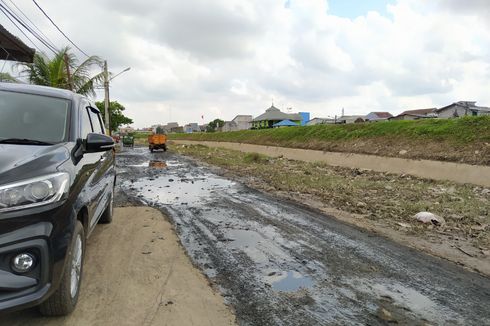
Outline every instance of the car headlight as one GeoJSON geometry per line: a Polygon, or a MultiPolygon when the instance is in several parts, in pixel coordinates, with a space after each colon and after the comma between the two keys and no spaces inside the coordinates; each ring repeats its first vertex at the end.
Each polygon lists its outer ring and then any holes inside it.
{"type": "Polygon", "coordinates": [[[60,200],[68,193],[69,185],[69,177],[68,173],[56,173],[22,181],[0,186],[0,212],[10,211],[49,204],[60,200]]]}

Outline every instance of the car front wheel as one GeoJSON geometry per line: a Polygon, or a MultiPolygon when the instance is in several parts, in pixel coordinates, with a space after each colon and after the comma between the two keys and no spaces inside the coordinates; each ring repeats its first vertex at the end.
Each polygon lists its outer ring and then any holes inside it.
{"type": "Polygon", "coordinates": [[[76,221],[73,239],[70,250],[67,265],[65,268],[59,288],[44,302],[40,306],[40,312],[46,316],[60,316],[67,315],[73,311],[77,303],[79,295],[82,276],[85,247],[85,236],[82,224],[78,221],[76,221]]]}

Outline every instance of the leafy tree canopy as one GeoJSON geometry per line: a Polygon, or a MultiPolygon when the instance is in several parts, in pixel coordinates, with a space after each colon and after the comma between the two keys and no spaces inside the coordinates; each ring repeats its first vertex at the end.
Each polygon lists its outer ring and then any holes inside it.
{"type": "MultiPolygon", "coordinates": [[[[125,107],[116,101],[110,101],[109,107],[110,119],[110,127],[113,132],[118,130],[120,126],[125,125],[132,124],[133,120],[131,118],[127,117],[123,114],[125,107]]],[[[105,122],[105,106],[103,101],[96,102],[96,107],[100,110],[105,122]]]]}
{"type": "Polygon", "coordinates": [[[223,127],[224,123],[224,121],[220,119],[216,119],[212,121],[211,121],[206,128],[206,131],[209,132],[214,132],[219,128],[223,127]]]}
{"type": "Polygon", "coordinates": [[[65,47],[55,54],[53,58],[49,58],[44,54],[36,52],[33,59],[33,63],[19,63],[19,66],[23,67],[21,73],[27,74],[28,79],[31,84],[47,86],[66,89],[71,89],[75,92],[84,95],[91,96],[95,96],[95,88],[102,84],[104,75],[102,69],[97,75],[92,75],[92,66],[102,67],[102,60],[96,56],[92,56],[80,63],[74,54],[70,52],[70,47],[65,47]],[[67,66],[69,67],[70,73],[70,78],[68,78],[67,66]]]}

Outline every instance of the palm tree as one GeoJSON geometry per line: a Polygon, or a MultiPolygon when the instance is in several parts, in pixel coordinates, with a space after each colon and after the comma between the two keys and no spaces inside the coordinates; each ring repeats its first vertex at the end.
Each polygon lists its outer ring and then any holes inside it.
{"type": "Polygon", "coordinates": [[[33,63],[19,63],[25,68],[20,72],[27,74],[29,82],[33,84],[73,90],[74,92],[85,95],[95,96],[95,87],[102,83],[104,75],[102,71],[94,76],[91,76],[91,68],[94,66],[102,67],[102,60],[96,56],[89,56],[86,60],[79,64],[75,55],[71,53],[69,47],[65,47],[55,54],[52,60],[45,55],[36,52],[34,56],[33,63]],[[70,71],[70,78],[68,78],[67,64],[70,71]]]}

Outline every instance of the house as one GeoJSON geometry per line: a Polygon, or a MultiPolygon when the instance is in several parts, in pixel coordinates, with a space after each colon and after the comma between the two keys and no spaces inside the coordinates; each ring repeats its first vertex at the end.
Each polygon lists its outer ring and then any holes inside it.
{"type": "Polygon", "coordinates": [[[131,127],[127,126],[128,127],[120,127],[119,129],[119,133],[122,134],[129,134],[135,132],[135,129],[131,127]]]}
{"type": "Polygon", "coordinates": [[[436,108],[430,108],[426,109],[408,110],[402,112],[398,115],[391,118],[388,120],[415,120],[427,118],[433,118],[437,116],[435,112],[436,108]]]}
{"type": "Polygon", "coordinates": [[[251,124],[253,120],[253,116],[251,115],[238,115],[231,121],[234,122],[237,126],[237,130],[246,130],[251,128],[251,124]]]}
{"type": "Polygon", "coordinates": [[[170,130],[171,133],[183,133],[184,131],[184,127],[180,126],[176,126],[178,127],[172,127],[170,130]]]}
{"type": "Polygon", "coordinates": [[[282,112],[277,108],[273,105],[265,111],[266,112],[252,120],[252,129],[257,129],[272,128],[274,124],[275,124],[284,120],[289,120],[299,125],[303,125],[306,121],[303,120],[309,117],[309,113],[298,113],[290,114],[282,112]]]}
{"type": "Polygon", "coordinates": [[[189,123],[183,127],[184,132],[187,133],[199,132],[201,131],[199,126],[198,123],[189,123]]]}
{"type": "Polygon", "coordinates": [[[438,118],[450,118],[466,116],[473,116],[490,115],[490,107],[481,107],[476,105],[476,102],[472,101],[459,101],[449,105],[436,110],[435,112],[438,118]]]}
{"type": "Polygon", "coordinates": [[[334,118],[320,118],[316,117],[306,122],[306,125],[309,126],[323,124],[334,124],[336,123],[336,119],[334,118]]]}
{"type": "Polygon", "coordinates": [[[388,119],[393,117],[393,115],[391,113],[387,112],[372,112],[367,115],[366,116],[364,120],[367,121],[379,121],[388,120],[388,119]]]}
{"type": "Polygon", "coordinates": [[[166,132],[168,133],[172,131],[173,128],[178,128],[179,126],[180,125],[176,122],[172,122],[168,123],[163,127],[165,131],[166,132]]]}
{"type": "Polygon", "coordinates": [[[338,118],[336,123],[341,124],[360,123],[365,122],[365,116],[359,115],[355,115],[345,116],[345,115],[338,118]]]}
{"type": "Polygon", "coordinates": [[[225,121],[225,122],[222,128],[219,129],[222,131],[234,131],[245,130],[250,129],[253,118],[251,115],[237,115],[233,120],[229,121],[225,121]]]}

